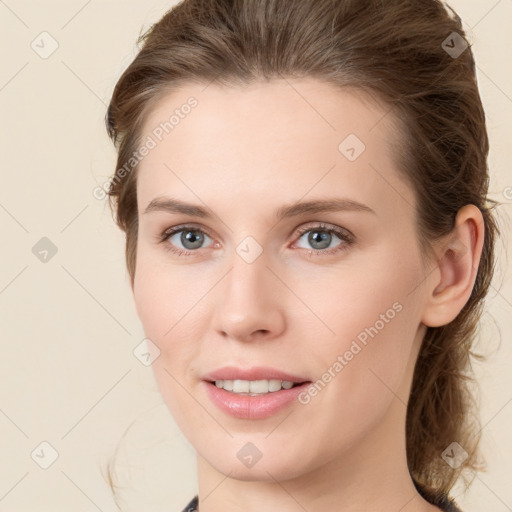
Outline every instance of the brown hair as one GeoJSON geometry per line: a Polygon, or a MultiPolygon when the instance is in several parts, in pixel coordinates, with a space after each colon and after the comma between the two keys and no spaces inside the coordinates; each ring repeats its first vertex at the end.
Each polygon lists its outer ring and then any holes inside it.
{"type": "MultiPolygon", "coordinates": [[[[476,402],[469,386],[474,382],[470,357],[483,358],[471,350],[475,340],[483,303],[493,277],[495,241],[500,232],[491,210],[499,203],[487,198],[489,181],[487,159],[489,147],[485,116],[478,89],[471,46],[456,57],[445,49],[454,46],[454,32],[466,40],[460,17],[437,0],[200,0],[183,0],[138,38],[143,47],[116,84],[106,118],[107,130],[118,150],[118,170],[128,161],[141,142],[141,126],[154,105],[170,91],[187,82],[205,83],[215,81],[228,86],[282,77],[313,77],[338,87],[350,87],[368,92],[388,105],[400,129],[400,147],[395,147],[399,171],[411,185],[417,197],[417,234],[425,255],[432,256],[432,243],[452,231],[456,214],[464,205],[474,204],[481,210],[485,225],[485,239],[477,276],[470,298],[453,321],[441,327],[428,327],[416,364],[407,412],[406,435],[408,466],[414,481],[433,492],[447,494],[464,470],[484,470],[479,451],[480,430],[476,402]],[[469,454],[459,467],[451,468],[440,455],[455,440],[469,454]]],[[[117,208],[116,223],[126,234],[126,261],[132,284],[135,274],[138,221],[135,170],[111,182],[108,192],[111,208],[117,208]]]]}

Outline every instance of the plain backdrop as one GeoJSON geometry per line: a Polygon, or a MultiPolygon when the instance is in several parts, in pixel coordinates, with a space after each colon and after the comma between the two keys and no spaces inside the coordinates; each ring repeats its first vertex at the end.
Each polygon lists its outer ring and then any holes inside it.
{"type": "MultiPolygon", "coordinates": [[[[160,397],[150,367],[145,367],[133,353],[144,337],[133,303],[124,261],[124,235],[114,226],[106,201],[96,199],[91,192],[114,172],[116,153],[104,129],[104,116],[115,82],[137,52],[136,38],[175,3],[170,0],[96,0],[48,1],[0,0],[1,67],[0,72],[1,148],[0,221],[1,225],[0,306],[0,511],[103,511],[118,510],[105,479],[106,464],[112,460],[120,502],[127,511],[179,511],[197,491],[194,451],[174,423],[160,397]]],[[[459,485],[452,493],[465,512],[504,512],[512,509],[511,467],[512,373],[512,286],[508,268],[509,246],[501,241],[497,248],[499,261],[483,319],[478,349],[490,357],[485,364],[474,364],[481,392],[482,443],[489,471],[478,474],[465,496],[459,485]]],[[[508,238],[512,205],[511,143],[512,82],[509,56],[512,42],[512,0],[450,0],[464,22],[475,55],[480,89],[487,115],[490,140],[491,197],[504,204],[498,209],[501,228],[508,238]]]]}

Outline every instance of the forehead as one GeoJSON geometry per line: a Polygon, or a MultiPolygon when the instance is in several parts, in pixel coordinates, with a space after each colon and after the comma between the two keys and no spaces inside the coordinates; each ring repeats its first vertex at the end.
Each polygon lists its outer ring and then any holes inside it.
{"type": "Polygon", "coordinates": [[[202,84],[189,84],[163,97],[151,110],[143,125],[141,141],[153,140],[152,148],[139,164],[137,186],[140,210],[154,197],[169,192],[188,201],[203,197],[235,200],[233,191],[243,205],[263,197],[280,204],[286,199],[298,199],[307,194],[337,194],[358,200],[377,201],[384,191],[391,200],[394,193],[412,205],[412,196],[408,186],[399,179],[391,144],[399,135],[388,107],[360,90],[336,88],[329,84],[312,79],[285,79],[234,87],[202,84]]]}

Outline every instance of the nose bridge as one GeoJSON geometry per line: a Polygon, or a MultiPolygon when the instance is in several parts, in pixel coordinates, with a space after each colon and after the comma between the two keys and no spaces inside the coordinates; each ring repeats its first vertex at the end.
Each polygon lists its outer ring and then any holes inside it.
{"type": "Polygon", "coordinates": [[[276,289],[277,284],[272,272],[267,267],[269,263],[266,253],[256,247],[251,240],[241,243],[233,254],[231,261],[231,269],[226,276],[224,285],[221,289],[217,310],[216,323],[217,330],[234,338],[245,339],[257,331],[273,332],[274,334],[282,328],[283,319],[281,310],[277,300],[276,289]],[[254,251],[259,250],[259,255],[254,251]]]}
{"type": "Polygon", "coordinates": [[[270,294],[265,289],[268,283],[270,271],[267,267],[268,263],[266,255],[262,253],[254,259],[246,257],[250,254],[250,249],[246,254],[241,250],[245,247],[241,244],[233,255],[231,262],[231,270],[227,277],[227,284],[224,292],[223,303],[231,303],[231,307],[239,304],[240,308],[247,306],[260,307],[263,302],[269,299],[270,294]],[[259,306],[255,303],[261,303],[259,306]]]}

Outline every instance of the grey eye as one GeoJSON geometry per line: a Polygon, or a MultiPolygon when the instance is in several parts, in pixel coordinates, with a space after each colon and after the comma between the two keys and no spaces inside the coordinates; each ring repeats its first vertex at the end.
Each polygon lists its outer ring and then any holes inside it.
{"type": "Polygon", "coordinates": [[[179,243],[181,243],[185,250],[194,250],[200,248],[204,242],[206,238],[211,238],[201,231],[196,229],[183,229],[178,231],[169,237],[169,241],[173,244],[179,246],[173,238],[178,237],[179,243]]]}
{"type": "MultiPolygon", "coordinates": [[[[324,229],[312,228],[303,234],[299,239],[299,241],[307,235],[307,243],[309,243],[313,249],[318,250],[329,248],[330,244],[334,237],[341,241],[341,239],[334,234],[324,229]]],[[[309,247],[301,247],[307,249],[309,247]]]]}

